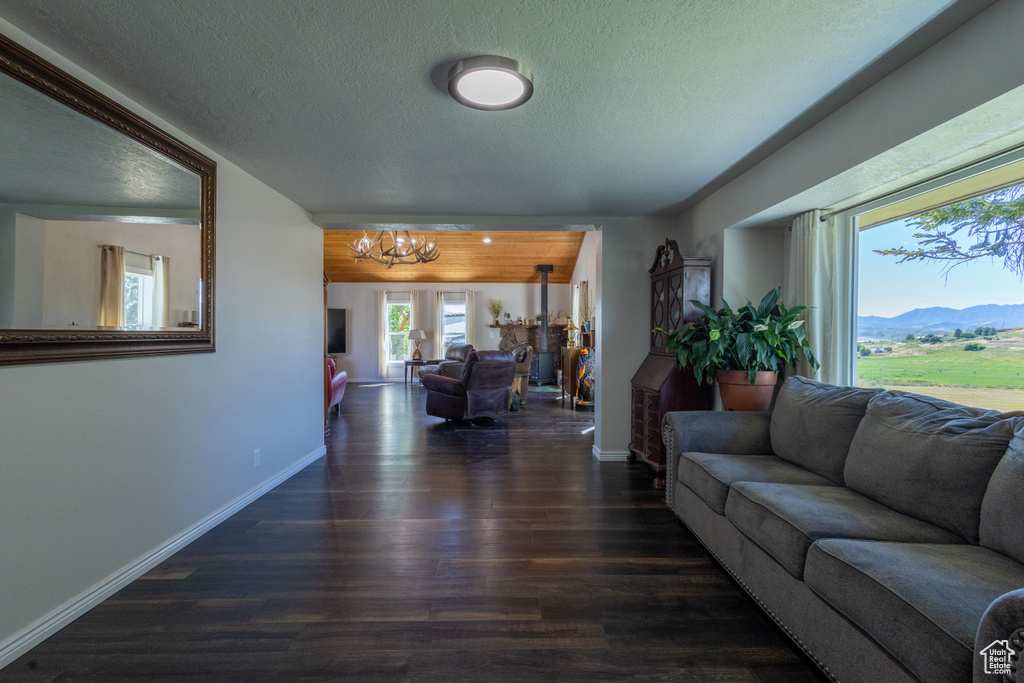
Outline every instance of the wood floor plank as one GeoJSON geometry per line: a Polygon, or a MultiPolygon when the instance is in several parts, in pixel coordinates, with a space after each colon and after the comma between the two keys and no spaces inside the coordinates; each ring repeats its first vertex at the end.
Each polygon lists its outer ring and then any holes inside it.
{"type": "Polygon", "coordinates": [[[821,683],[824,679],[721,570],[667,508],[645,464],[597,463],[591,455],[593,413],[573,411],[550,390],[532,390],[526,407],[496,424],[456,425],[427,417],[421,385],[351,386],[337,415],[332,415],[327,454],[0,671],[0,682],[174,683],[361,681],[675,681],[747,683],[821,683]]]}

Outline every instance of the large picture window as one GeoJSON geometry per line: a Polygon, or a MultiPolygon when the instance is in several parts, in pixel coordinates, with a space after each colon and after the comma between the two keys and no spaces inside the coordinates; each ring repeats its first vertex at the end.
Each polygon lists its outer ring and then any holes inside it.
{"type": "Polygon", "coordinates": [[[858,385],[909,391],[989,409],[1024,410],[1024,214],[1024,170],[1011,163],[917,195],[875,211],[862,213],[858,249],[857,346],[856,375],[858,385]]]}

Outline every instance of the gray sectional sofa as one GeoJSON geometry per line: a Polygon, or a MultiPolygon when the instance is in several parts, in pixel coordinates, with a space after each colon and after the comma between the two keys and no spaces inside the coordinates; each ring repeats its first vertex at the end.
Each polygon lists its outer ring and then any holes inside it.
{"type": "MultiPolygon", "coordinates": [[[[666,483],[667,503],[731,575],[832,680],[847,682],[996,683],[1005,679],[984,669],[999,670],[1000,647],[1019,655],[1024,642],[1024,418],[975,409],[914,394],[834,386],[792,376],[784,382],[771,413],[681,412],[667,414],[662,427],[668,456],[666,483]]],[[[1004,680],[1024,682],[1024,660],[1019,672],[1004,680]]]]}

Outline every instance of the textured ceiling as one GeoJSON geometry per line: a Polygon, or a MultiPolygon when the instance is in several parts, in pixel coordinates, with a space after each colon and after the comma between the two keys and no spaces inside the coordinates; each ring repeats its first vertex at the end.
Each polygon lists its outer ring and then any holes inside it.
{"type": "Polygon", "coordinates": [[[0,202],[19,205],[72,206],[77,212],[86,207],[117,207],[192,213],[198,222],[201,181],[199,176],[139,143],[12,78],[0,76],[0,194],[0,202]]]}
{"type": "MultiPolygon", "coordinates": [[[[314,214],[540,216],[669,214],[781,133],[793,133],[794,121],[806,129],[825,96],[873,72],[904,43],[925,47],[947,31],[950,0],[690,0],[685,2],[661,0],[301,0],[0,0],[0,15],[219,152],[314,214]],[[535,74],[536,94],[524,107],[506,112],[480,112],[457,105],[445,92],[444,76],[454,60],[474,54],[499,54],[523,61],[535,74]]],[[[958,6],[983,7],[985,0],[963,0],[958,6]]]]}

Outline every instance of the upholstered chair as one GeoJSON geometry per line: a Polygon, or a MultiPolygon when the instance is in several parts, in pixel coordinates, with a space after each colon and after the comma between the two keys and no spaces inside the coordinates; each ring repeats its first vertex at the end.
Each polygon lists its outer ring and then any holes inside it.
{"type": "Polygon", "coordinates": [[[429,374],[421,377],[421,384],[427,390],[426,410],[429,415],[450,420],[465,420],[483,417],[498,419],[508,411],[511,394],[511,387],[516,367],[513,355],[509,351],[487,350],[471,352],[465,362],[461,376],[458,380],[439,374],[429,374]]]}
{"type": "Polygon", "coordinates": [[[344,395],[347,383],[347,372],[338,370],[333,356],[327,356],[326,360],[325,377],[327,385],[328,403],[327,408],[328,412],[333,406],[338,406],[338,412],[340,415],[340,403],[344,395]]]}
{"type": "Polygon", "coordinates": [[[474,351],[473,345],[469,344],[452,344],[447,349],[445,355],[445,360],[438,364],[428,365],[424,365],[419,368],[418,374],[421,378],[426,374],[439,374],[443,376],[458,379],[461,377],[464,364],[470,353],[474,351]]]}

